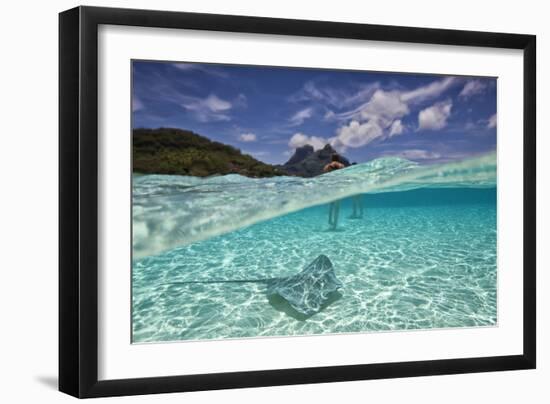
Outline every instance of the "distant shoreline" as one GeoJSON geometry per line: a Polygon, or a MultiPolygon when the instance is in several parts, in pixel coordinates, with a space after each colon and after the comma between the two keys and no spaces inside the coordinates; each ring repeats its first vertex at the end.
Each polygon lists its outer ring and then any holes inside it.
{"type": "Polygon", "coordinates": [[[345,157],[341,156],[328,144],[322,149],[315,151],[312,146],[308,145],[297,148],[286,164],[278,165],[273,165],[260,161],[232,146],[214,141],[191,131],[174,128],[160,128],[152,129],[138,128],[133,130],[132,139],[132,153],[133,173],[138,175],[159,174],[186,175],[200,177],[206,177],[217,175],[237,174],[252,178],[261,178],[281,176],[313,177],[323,173],[323,167],[330,162],[332,157],[336,154],[344,165],[351,165],[345,157]]]}

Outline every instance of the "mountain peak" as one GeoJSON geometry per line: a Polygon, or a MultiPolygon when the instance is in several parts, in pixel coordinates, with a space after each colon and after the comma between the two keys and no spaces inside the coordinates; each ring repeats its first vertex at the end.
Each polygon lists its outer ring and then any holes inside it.
{"type": "Polygon", "coordinates": [[[319,175],[323,173],[323,168],[332,161],[332,156],[336,153],[340,162],[346,166],[350,165],[349,160],[344,157],[335,150],[328,142],[323,148],[316,151],[314,149],[311,145],[306,145],[296,148],[292,157],[281,167],[290,174],[293,175],[305,177],[311,177],[319,175]]]}
{"type": "Polygon", "coordinates": [[[296,148],[294,153],[292,156],[285,165],[289,165],[296,164],[302,161],[310,155],[314,153],[314,149],[312,145],[306,144],[306,145],[296,148]]]}

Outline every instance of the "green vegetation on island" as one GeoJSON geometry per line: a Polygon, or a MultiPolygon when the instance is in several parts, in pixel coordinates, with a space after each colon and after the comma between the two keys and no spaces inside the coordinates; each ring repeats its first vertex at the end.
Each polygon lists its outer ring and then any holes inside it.
{"type": "Polygon", "coordinates": [[[133,173],[154,174],[172,174],[197,176],[224,175],[232,173],[250,177],[270,177],[286,174],[283,170],[257,160],[251,156],[243,153],[234,147],[210,140],[190,131],[172,128],[160,128],[156,129],[133,129],[133,173]]]}

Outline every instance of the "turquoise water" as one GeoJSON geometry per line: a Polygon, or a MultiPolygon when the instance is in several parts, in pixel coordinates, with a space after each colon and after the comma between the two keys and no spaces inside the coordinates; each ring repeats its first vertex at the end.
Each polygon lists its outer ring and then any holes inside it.
{"type": "Polygon", "coordinates": [[[301,335],[496,325],[497,320],[496,215],[496,170],[494,154],[458,164],[426,167],[401,159],[385,159],[355,166],[311,179],[292,178],[250,179],[232,175],[207,179],[172,176],[141,176],[134,180],[134,256],[132,272],[133,310],[133,342],[142,342],[301,335]],[[327,255],[342,286],[322,310],[310,316],[301,316],[290,310],[283,300],[267,296],[262,282],[199,283],[203,281],[254,280],[295,275],[321,254],[327,255]],[[328,223],[329,204],[338,196],[341,204],[338,227],[332,230],[328,223]],[[363,218],[353,218],[353,199],[361,196],[363,218]],[[153,244],[146,246],[147,236],[153,244]]]}

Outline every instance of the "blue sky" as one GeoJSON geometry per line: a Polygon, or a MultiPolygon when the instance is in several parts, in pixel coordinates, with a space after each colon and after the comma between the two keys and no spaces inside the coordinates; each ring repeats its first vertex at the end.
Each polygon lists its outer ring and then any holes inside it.
{"type": "Polygon", "coordinates": [[[474,77],[294,68],[143,61],[133,61],[132,111],[134,128],[174,127],[190,130],[207,137],[236,147],[262,161],[274,164],[287,162],[296,147],[309,143],[317,150],[328,143],[351,160],[359,163],[383,156],[399,156],[423,163],[432,163],[459,160],[496,149],[496,79],[474,77]]]}

